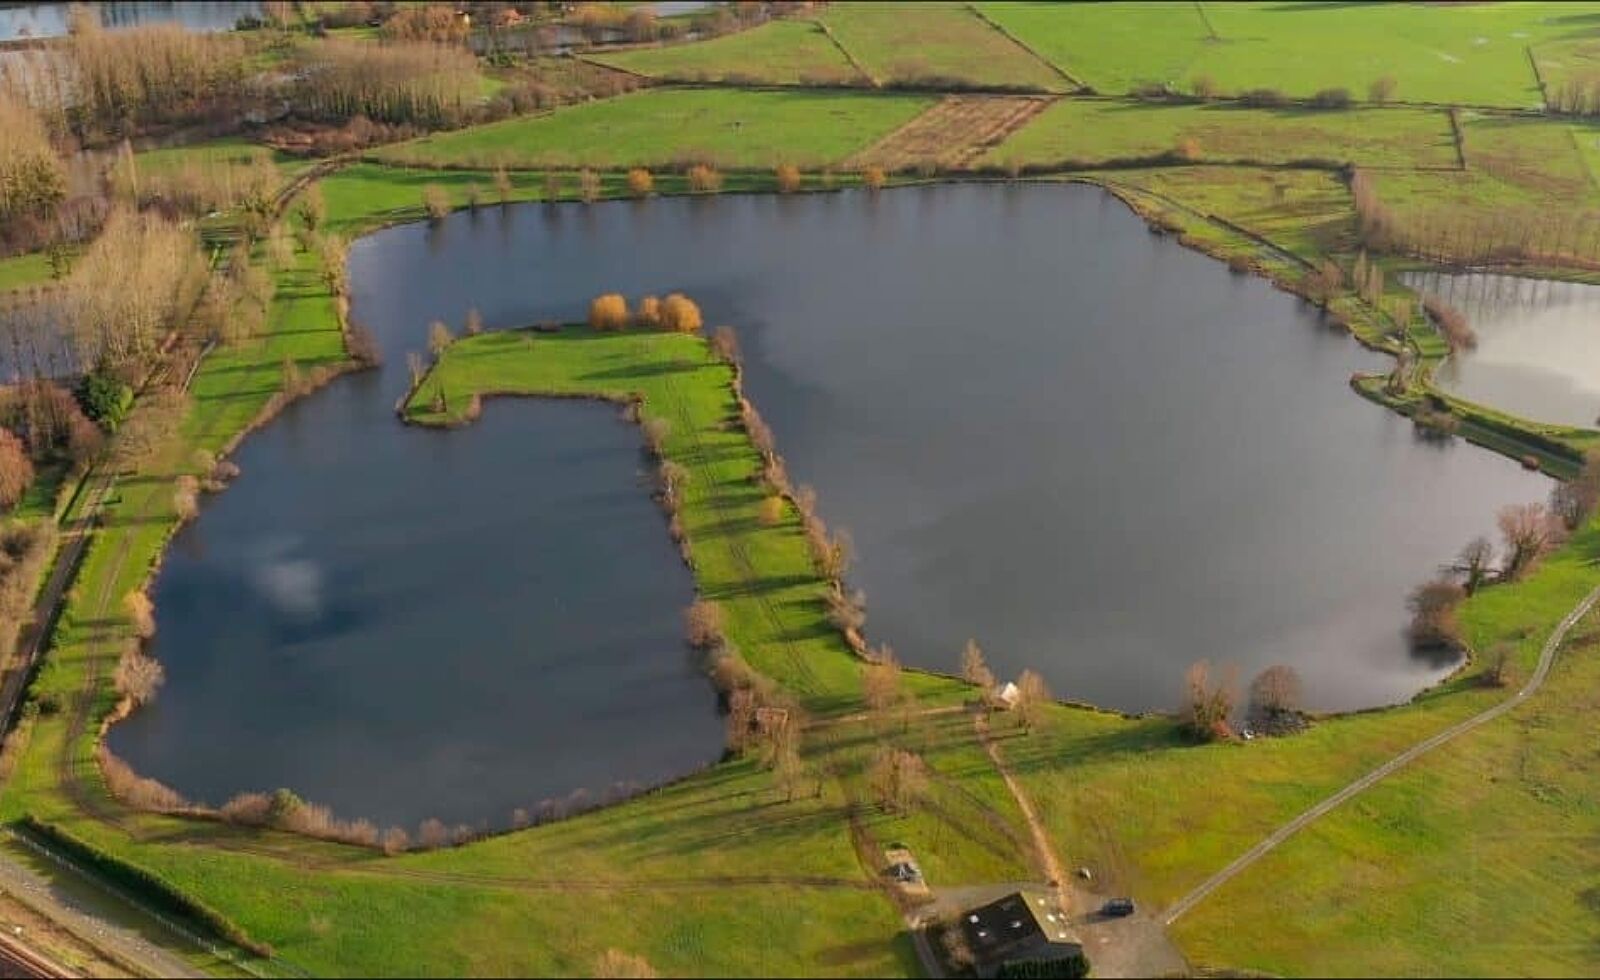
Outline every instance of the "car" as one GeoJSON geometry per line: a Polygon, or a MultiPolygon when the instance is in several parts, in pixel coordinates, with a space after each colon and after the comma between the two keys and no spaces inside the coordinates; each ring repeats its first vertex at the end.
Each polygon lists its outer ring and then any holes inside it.
{"type": "Polygon", "coordinates": [[[1135,904],[1131,898],[1118,898],[1107,901],[1103,904],[1100,910],[1101,916],[1118,918],[1129,916],[1135,912],[1135,904]]]}

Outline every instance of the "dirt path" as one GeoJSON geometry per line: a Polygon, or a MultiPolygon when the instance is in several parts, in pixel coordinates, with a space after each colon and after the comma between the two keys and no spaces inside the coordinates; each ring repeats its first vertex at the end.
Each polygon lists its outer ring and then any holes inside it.
{"type": "Polygon", "coordinates": [[[1015,779],[998,746],[989,733],[987,715],[978,712],[973,719],[979,740],[1025,818],[1039,861],[1054,888],[1059,906],[1070,916],[1097,977],[1143,977],[1187,975],[1189,965],[1165,933],[1164,924],[1143,911],[1124,918],[1110,919],[1097,915],[1099,899],[1072,879],[1061,865],[1044,826],[1026,793],[1015,779]]]}
{"type": "Polygon", "coordinates": [[[1206,880],[1169,908],[1164,921],[1168,926],[1196,906],[1215,890],[1251,866],[1268,853],[1313,822],[1428,752],[1509,712],[1525,701],[1544,684],[1559,649],[1572,629],[1600,600],[1600,587],[1591,592],[1561,621],[1545,643],[1535,670],[1525,685],[1513,696],[1426,739],[1344,787],[1280,827],[1266,838],[1206,880]]]}

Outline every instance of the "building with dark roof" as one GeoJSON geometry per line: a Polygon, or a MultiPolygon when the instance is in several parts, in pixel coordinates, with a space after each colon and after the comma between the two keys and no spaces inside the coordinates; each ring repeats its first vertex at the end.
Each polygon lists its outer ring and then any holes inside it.
{"type": "Polygon", "coordinates": [[[1034,976],[1081,976],[1083,950],[1067,917],[1052,898],[1042,891],[1027,890],[1014,892],[988,904],[960,914],[960,926],[979,976],[990,977],[1005,973],[1034,976]],[[1061,968],[1059,975],[1049,969],[1057,963],[1061,968]]]}

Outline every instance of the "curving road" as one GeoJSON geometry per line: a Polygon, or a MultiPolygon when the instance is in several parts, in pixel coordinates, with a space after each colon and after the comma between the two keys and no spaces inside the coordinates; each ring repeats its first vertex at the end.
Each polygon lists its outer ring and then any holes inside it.
{"type": "Polygon", "coordinates": [[[1525,701],[1543,685],[1559,649],[1572,629],[1600,600],[1600,586],[1592,591],[1560,622],[1543,647],[1535,670],[1525,685],[1511,697],[1426,739],[1344,787],[1294,818],[1205,881],[1169,908],[1163,922],[1169,926],[1213,892],[1305,827],[1347,801],[1430,751],[1507,713],[1525,701]]]}

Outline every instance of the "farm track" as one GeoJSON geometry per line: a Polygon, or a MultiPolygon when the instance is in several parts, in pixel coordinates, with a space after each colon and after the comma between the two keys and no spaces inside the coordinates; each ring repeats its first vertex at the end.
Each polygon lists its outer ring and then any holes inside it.
{"type": "Polygon", "coordinates": [[[1053,99],[1039,96],[950,95],[870,146],[846,159],[844,167],[852,170],[876,165],[890,172],[930,166],[942,170],[966,169],[988,151],[1028,123],[1052,103],[1053,99]]]}
{"type": "Polygon", "coordinates": [[[1291,820],[1207,879],[1170,907],[1163,921],[1169,926],[1222,886],[1310,824],[1427,753],[1508,713],[1527,700],[1542,687],[1553,665],[1555,657],[1571,631],[1600,601],[1600,588],[1596,588],[1577,604],[1557,626],[1544,645],[1533,674],[1522,688],[1510,697],[1420,742],[1327,797],[1291,820]]]}

